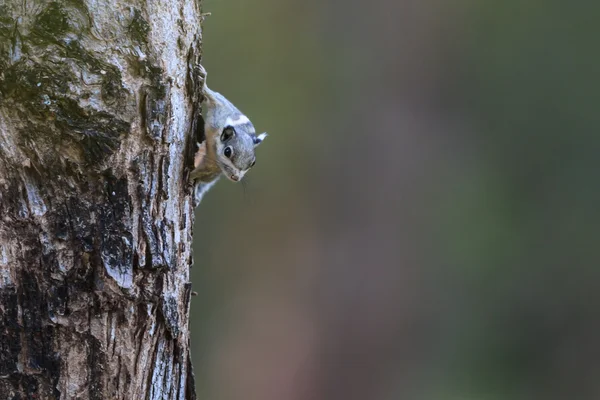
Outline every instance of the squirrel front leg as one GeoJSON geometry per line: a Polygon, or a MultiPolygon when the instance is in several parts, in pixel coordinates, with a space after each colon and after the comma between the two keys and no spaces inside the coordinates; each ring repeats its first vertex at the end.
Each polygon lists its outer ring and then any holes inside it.
{"type": "Polygon", "coordinates": [[[219,169],[215,167],[214,162],[210,160],[207,154],[207,142],[205,141],[199,145],[199,149],[195,156],[194,163],[194,169],[189,177],[195,182],[194,197],[194,206],[198,206],[204,196],[217,181],[221,173],[219,169]]]}
{"type": "Polygon", "coordinates": [[[217,165],[215,161],[211,159],[207,151],[207,142],[206,140],[200,144],[199,143],[199,148],[195,155],[194,162],[194,169],[191,174],[190,177],[192,180],[205,183],[210,182],[214,180],[218,177],[221,172],[217,165]]]}

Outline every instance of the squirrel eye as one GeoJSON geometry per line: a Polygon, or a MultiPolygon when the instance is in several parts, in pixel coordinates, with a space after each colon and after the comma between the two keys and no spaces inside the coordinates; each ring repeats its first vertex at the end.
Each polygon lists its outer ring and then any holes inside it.
{"type": "Polygon", "coordinates": [[[221,135],[221,142],[224,142],[231,138],[236,133],[234,128],[230,126],[227,126],[223,131],[221,135]]]}
{"type": "Polygon", "coordinates": [[[254,167],[254,166],[256,162],[256,160],[253,160],[250,166],[251,168],[254,167]]]}
{"type": "Polygon", "coordinates": [[[230,158],[231,158],[233,152],[231,147],[229,146],[224,149],[224,153],[225,157],[230,158]]]}

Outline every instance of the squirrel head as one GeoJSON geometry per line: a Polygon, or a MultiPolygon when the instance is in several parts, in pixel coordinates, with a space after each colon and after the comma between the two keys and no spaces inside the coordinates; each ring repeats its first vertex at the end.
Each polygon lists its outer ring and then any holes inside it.
{"type": "Polygon", "coordinates": [[[244,115],[240,115],[235,121],[228,118],[215,144],[215,150],[217,163],[225,176],[232,181],[237,182],[241,180],[249,169],[253,167],[256,161],[255,152],[255,148],[263,141],[267,134],[263,133],[257,136],[251,122],[244,115]]]}

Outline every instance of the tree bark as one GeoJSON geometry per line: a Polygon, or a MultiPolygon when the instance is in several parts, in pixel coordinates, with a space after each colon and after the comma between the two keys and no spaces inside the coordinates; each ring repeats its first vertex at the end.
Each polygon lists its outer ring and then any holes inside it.
{"type": "Polygon", "coordinates": [[[57,1],[37,0],[0,2],[0,399],[195,399],[195,393],[190,358],[188,321],[191,290],[189,279],[193,217],[192,188],[188,181],[197,136],[203,135],[200,113],[200,77],[194,72],[201,50],[200,1],[188,0],[71,0],[57,1]]]}

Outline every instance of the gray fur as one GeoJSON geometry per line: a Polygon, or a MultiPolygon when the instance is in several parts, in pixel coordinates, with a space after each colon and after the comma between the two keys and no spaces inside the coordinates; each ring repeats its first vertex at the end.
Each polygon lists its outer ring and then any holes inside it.
{"type": "Polygon", "coordinates": [[[250,133],[250,127],[253,132],[254,129],[251,123],[234,126],[236,133],[234,136],[225,142],[224,141],[224,146],[231,146],[234,150],[233,156],[230,159],[234,166],[238,169],[242,171],[248,170],[255,159],[253,134],[250,133]]]}

